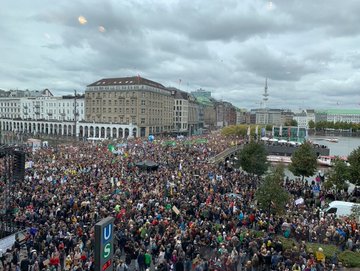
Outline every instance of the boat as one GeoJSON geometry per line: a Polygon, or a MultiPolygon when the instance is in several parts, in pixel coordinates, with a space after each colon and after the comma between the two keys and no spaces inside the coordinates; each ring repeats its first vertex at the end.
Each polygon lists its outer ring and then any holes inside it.
{"type": "Polygon", "coordinates": [[[338,138],[326,138],[325,140],[329,142],[338,143],[338,138]]]}
{"type": "Polygon", "coordinates": [[[348,165],[349,165],[348,160],[347,162],[347,157],[343,156],[319,156],[317,159],[317,163],[321,166],[326,166],[331,167],[333,166],[336,159],[337,158],[341,159],[342,160],[348,165]]]}
{"type": "Polygon", "coordinates": [[[292,162],[291,159],[291,157],[289,156],[272,155],[268,155],[267,157],[267,161],[271,162],[272,163],[285,163],[287,164],[292,162]]]}

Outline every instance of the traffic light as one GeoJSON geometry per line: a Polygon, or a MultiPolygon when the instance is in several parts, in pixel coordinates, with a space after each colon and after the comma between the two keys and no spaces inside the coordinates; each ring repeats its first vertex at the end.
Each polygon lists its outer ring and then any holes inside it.
{"type": "Polygon", "coordinates": [[[16,180],[24,180],[25,170],[25,153],[21,151],[15,151],[14,153],[14,157],[13,174],[13,178],[16,180]]]}

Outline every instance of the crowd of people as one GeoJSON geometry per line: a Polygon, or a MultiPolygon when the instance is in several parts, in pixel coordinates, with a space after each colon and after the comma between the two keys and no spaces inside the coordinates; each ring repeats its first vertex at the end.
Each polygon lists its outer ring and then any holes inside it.
{"type": "Polygon", "coordinates": [[[115,217],[114,266],[115,271],[135,270],[139,271],[152,270],[195,270],[199,271],[214,270],[234,271],[243,270],[340,270],[341,266],[335,254],[331,259],[325,257],[320,246],[315,252],[305,246],[308,241],[336,245],[342,250],[347,249],[355,251],[360,249],[359,225],[353,221],[320,216],[320,208],[324,196],[314,193],[312,187],[315,183],[285,179],[283,184],[291,196],[283,215],[278,216],[258,208],[254,196],[262,178],[231,167],[227,164],[219,165],[208,163],[210,158],[239,142],[235,139],[227,139],[212,134],[206,136],[206,142],[200,143],[178,140],[172,145],[164,144],[167,139],[145,140],[140,138],[114,143],[102,142],[97,144],[87,142],[43,148],[28,154],[24,181],[13,184],[14,199],[13,203],[14,223],[20,227],[28,229],[25,240],[16,240],[13,249],[1,253],[0,270],[38,271],[43,270],[94,270],[94,225],[103,218],[110,216],[115,217]],[[157,170],[145,170],[135,165],[138,161],[151,160],[158,164],[157,170]],[[282,238],[293,238],[297,241],[291,249],[283,247],[282,238]],[[305,203],[298,205],[293,202],[301,196],[305,203]],[[115,145],[116,151],[109,150],[109,144],[115,145]]]}

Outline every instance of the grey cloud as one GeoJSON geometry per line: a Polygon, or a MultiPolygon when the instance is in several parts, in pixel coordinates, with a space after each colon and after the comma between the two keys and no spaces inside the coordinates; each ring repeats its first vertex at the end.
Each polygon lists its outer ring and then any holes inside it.
{"type": "Polygon", "coordinates": [[[51,86],[55,92],[75,89],[84,89],[86,85],[103,77],[124,76],[138,74],[166,85],[179,86],[178,80],[182,79],[181,88],[192,91],[200,87],[211,90],[214,96],[243,107],[258,107],[263,90],[265,77],[269,77],[269,106],[301,107],[303,103],[315,108],[321,103],[329,107],[339,100],[344,107],[359,99],[357,70],[360,66],[358,45],[360,41],[360,15],[360,2],[356,0],[339,1],[331,0],[325,2],[306,0],[299,1],[273,0],[273,10],[267,9],[268,1],[258,0],[226,0],[222,1],[184,0],[161,1],[155,0],[144,1],[140,0],[62,1],[53,5],[45,5],[43,0],[5,2],[0,11],[3,20],[0,26],[2,36],[1,49],[0,86],[39,89],[51,86]],[[87,24],[80,25],[77,18],[81,15],[87,18],[87,24]],[[101,24],[107,30],[101,34],[98,29],[101,24]],[[44,38],[44,33],[48,34],[51,38],[44,38]],[[18,9],[18,4],[24,8],[18,9]]]}
{"type": "Polygon", "coordinates": [[[280,52],[275,49],[269,48],[265,46],[260,46],[253,44],[253,46],[249,46],[238,55],[239,60],[243,63],[245,69],[247,69],[253,72],[259,76],[268,77],[274,80],[291,81],[297,81],[301,79],[304,75],[316,72],[316,67],[312,66],[294,55],[280,52]]]}

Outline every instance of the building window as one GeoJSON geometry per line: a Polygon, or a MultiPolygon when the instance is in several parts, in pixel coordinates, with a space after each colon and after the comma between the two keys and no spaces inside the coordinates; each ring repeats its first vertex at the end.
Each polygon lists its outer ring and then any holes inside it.
{"type": "Polygon", "coordinates": [[[141,118],[141,124],[145,124],[145,118],[141,118]]]}
{"type": "Polygon", "coordinates": [[[145,114],[146,113],[146,109],[144,108],[141,109],[141,114],[145,114]]]}

